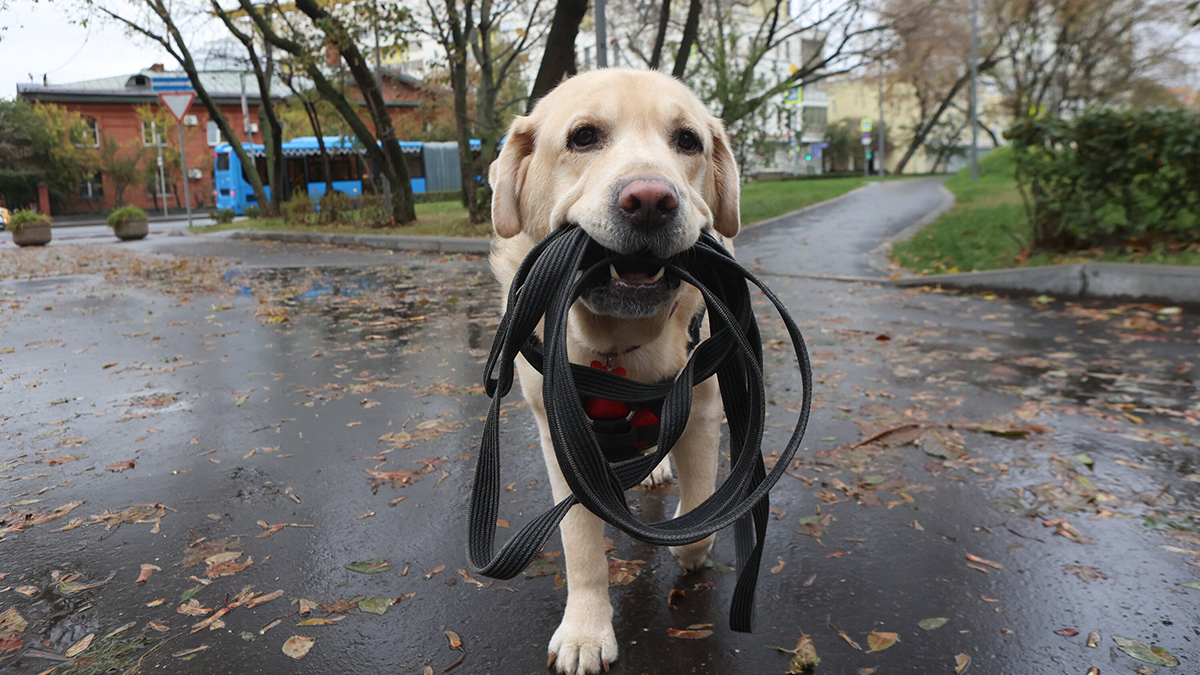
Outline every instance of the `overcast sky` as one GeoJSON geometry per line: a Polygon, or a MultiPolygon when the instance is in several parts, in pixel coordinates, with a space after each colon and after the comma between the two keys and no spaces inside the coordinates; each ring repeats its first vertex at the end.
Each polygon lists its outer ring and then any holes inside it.
{"type": "Polygon", "coordinates": [[[135,72],[157,62],[166,63],[169,69],[175,65],[161,49],[126,35],[119,29],[103,22],[92,22],[90,29],[72,23],[64,13],[64,3],[33,3],[22,0],[15,0],[0,12],[0,25],[7,29],[0,33],[0,98],[15,98],[17,82],[40,81],[45,73],[50,83],[64,83],[135,72]]]}

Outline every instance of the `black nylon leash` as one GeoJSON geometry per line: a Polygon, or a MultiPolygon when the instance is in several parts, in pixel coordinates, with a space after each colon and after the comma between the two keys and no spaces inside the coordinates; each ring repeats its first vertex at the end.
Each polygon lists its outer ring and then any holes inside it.
{"type": "Polygon", "coordinates": [[[739,632],[751,632],[756,587],[769,513],[768,491],[783,476],[802,440],[811,408],[812,373],[802,334],[777,297],[754,275],[739,265],[711,234],[704,232],[695,246],[662,263],[666,270],[701,291],[710,319],[710,337],[699,343],[673,381],[647,384],[568,361],[567,325],[570,306],[591,286],[609,275],[608,265],[628,258],[602,249],[576,226],[567,226],[540,241],[526,256],[511,284],[506,312],[499,324],[485,370],[485,388],[492,400],[481,439],[469,515],[468,559],[475,573],[506,580],[520,574],[540,551],[569,509],[577,503],[634,538],[656,545],[677,546],[695,542],[734,524],[738,576],[730,608],[730,628],[739,632]],[[519,353],[543,375],[544,404],[556,457],[573,494],[528,523],[496,552],[495,541],[500,494],[499,439],[500,405],[514,383],[514,360],[519,353]],[[645,524],[630,511],[624,493],[647,477],[677,442],[687,425],[694,386],[716,374],[730,433],[731,473],[710,497],[689,512],[659,523],[645,524]],[[798,424],[770,472],[766,470],[761,450],[766,408],[761,340],[747,282],[758,287],[776,309],[793,342],[804,389],[798,424]],[[581,395],[620,401],[662,401],[658,442],[654,453],[612,463],[603,455],[581,401],[581,395]],[[533,331],[544,316],[544,339],[539,341],[533,331]],[[601,256],[570,283],[585,261],[601,256]]]}

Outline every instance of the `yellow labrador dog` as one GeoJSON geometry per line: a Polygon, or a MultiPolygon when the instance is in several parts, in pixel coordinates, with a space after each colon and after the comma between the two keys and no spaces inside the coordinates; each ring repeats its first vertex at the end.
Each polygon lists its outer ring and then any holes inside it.
{"type": "MultiPolygon", "coordinates": [[[[520,263],[535,243],[563,224],[578,224],[590,237],[612,251],[664,258],[692,247],[706,228],[730,239],[739,231],[739,176],[722,124],[683,83],[658,72],[602,69],[571,77],[542,99],[528,116],[516,118],[488,177],[493,187],[492,215],[496,238],[491,264],[505,296],[520,263]]],[[[704,306],[699,292],[657,270],[610,268],[611,277],[588,291],[570,311],[570,361],[585,365],[597,359],[625,369],[631,378],[652,383],[674,377],[688,357],[689,324],[704,306]]],[[[549,661],[560,673],[589,674],[605,670],[617,657],[602,520],[577,504],[560,524],[569,586],[565,614],[548,645],[549,661]]],[[[713,493],[717,468],[719,427],[723,412],[715,377],[695,388],[689,426],[671,453],[680,484],[679,514],[692,509],[713,493]]],[[[565,499],[571,492],[555,458],[543,403],[542,376],[521,357],[516,364],[524,395],[535,415],[555,500],[565,499]]],[[[671,550],[688,571],[705,563],[713,542],[711,538],[671,550]]],[[[672,470],[665,459],[647,482],[667,482],[672,470]]]]}

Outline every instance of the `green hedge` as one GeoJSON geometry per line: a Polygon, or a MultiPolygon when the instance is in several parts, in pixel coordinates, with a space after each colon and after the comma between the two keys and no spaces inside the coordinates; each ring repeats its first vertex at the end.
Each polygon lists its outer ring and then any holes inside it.
{"type": "Polygon", "coordinates": [[[34,172],[21,170],[13,170],[0,167],[0,203],[4,203],[11,209],[23,207],[33,204],[37,204],[39,200],[37,186],[40,179],[34,172]]]}
{"type": "Polygon", "coordinates": [[[458,190],[450,191],[435,191],[420,193],[413,193],[414,204],[419,204],[439,202],[462,201],[462,192],[458,190]]]}
{"type": "Polygon", "coordinates": [[[1091,110],[1072,119],[1041,117],[1021,120],[1005,134],[1012,142],[1018,180],[1032,232],[1032,247],[1054,251],[1109,248],[1131,241],[1156,242],[1200,242],[1200,111],[1160,110],[1142,111],[1091,110]]]}
{"type": "Polygon", "coordinates": [[[366,194],[356,197],[337,191],[324,194],[321,198],[318,211],[316,204],[305,195],[300,195],[282,204],[281,213],[284,222],[289,225],[339,225],[370,228],[388,227],[393,224],[391,216],[385,208],[382,196],[374,194],[366,194]]]}

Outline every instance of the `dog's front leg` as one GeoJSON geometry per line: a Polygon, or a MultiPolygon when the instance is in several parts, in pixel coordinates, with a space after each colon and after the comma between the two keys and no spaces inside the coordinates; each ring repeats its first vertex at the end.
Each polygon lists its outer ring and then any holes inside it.
{"type": "MultiPolygon", "coordinates": [[[[613,626],[613,611],[609,595],[609,568],[604,545],[604,522],[581,505],[575,505],[560,525],[567,575],[568,598],[563,618],[548,645],[548,664],[555,666],[558,672],[573,675],[590,675],[608,670],[609,665],[618,658],[618,649],[613,626]]],[[[541,393],[541,376],[521,358],[518,365],[523,390],[538,423],[543,453],[555,501],[566,499],[572,493],[557,462],[548,428],[541,393]]]]}
{"type": "MultiPolygon", "coordinates": [[[[604,522],[580,505],[575,505],[560,526],[567,571],[568,598],[563,618],[548,644],[549,663],[555,664],[559,672],[574,675],[588,675],[605,670],[617,658],[618,649],[613,626],[613,611],[609,595],[609,568],[604,548],[604,522]]],[[[560,474],[555,464],[551,472],[556,500],[570,494],[569,490],[559,490],[553,474],[560,474]]],[[[553,461],[553,451],[548,460],[553,461]]]]}

